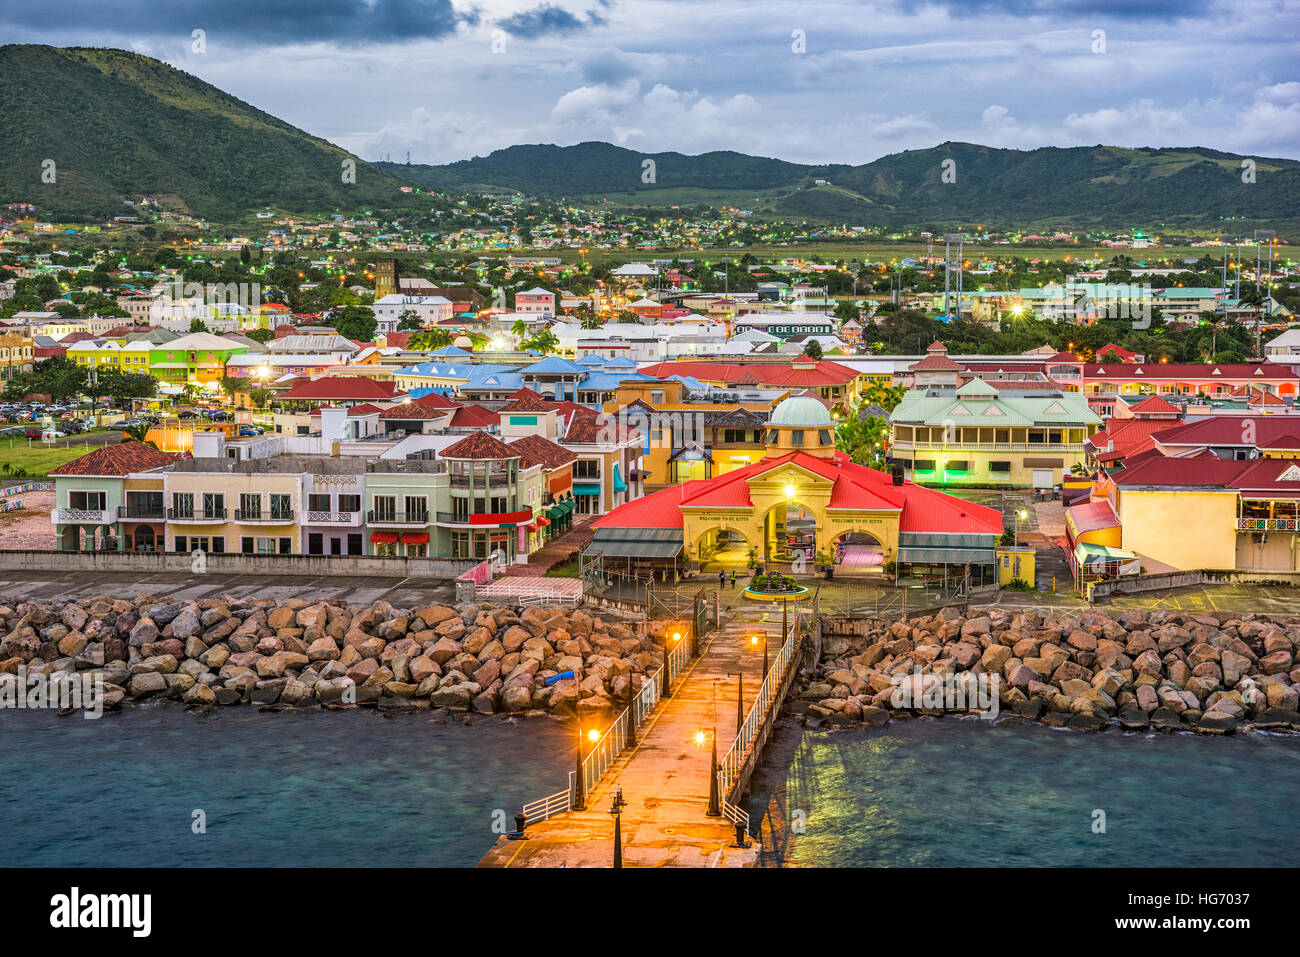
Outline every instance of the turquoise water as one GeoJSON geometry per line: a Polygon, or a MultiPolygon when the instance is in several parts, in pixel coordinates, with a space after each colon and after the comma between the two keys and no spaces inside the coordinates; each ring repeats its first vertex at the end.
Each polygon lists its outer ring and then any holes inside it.
{"type": "Polygon", "coordinates": [[[511,724],[499,719],[477,719],[473,727],[423,714],[386,718],[375,712],[260,713],[250,708],[225,709],[203,718],[174,707],[153,706],[93,721],[38,711],[0,712],[0,866],[473,866],[494,842],[494,811],[501,809],[508,827],[521,804],[563,788],[572,757],[572,739],[563,722],[544,718],[511,724]],[[192,833],[193,810],[206,813],[206,834],[192,833]]]}
{"type": "Polygon", "coordinates": [[[885,730],[827,733],[782,726],[753,788],[749,813],[764,817],[764,843],[774,851],[765,864],[795,866],[1290,866],[1300,839],[1300,817],[1294,806],[1300,787],[1300,736],[1250,735],[1216,738],[1182,735],[1063,732],[1038,725],[996,726],[980,721],[938,720],[891,723],[885,730]],[[1094,810],[1105,811],[1106,833],[1093,833],[1094,810]],[[790,833],[801,816],[805,834],[790,833]]]}

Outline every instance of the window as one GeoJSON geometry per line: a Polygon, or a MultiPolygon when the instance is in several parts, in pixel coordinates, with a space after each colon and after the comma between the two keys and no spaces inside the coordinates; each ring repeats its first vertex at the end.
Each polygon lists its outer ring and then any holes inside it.
{"type": "Polygon", "coordinates": [[[338,496],[338,507],[340,512],[359,512],[361,509],[361,499],[360,495],[352,494],[342,494],[338,496]]]}
{"type": "Polygon", "coordinates": [[[391,495],[382,495],[374,497],[374,516],[376,521],[386,521],[390,522],[395,521],[396,515],[396,497],[391,495]]]}
{"type": "Polygon", "coordinates": [[[397,553],[397,543],[380,542],[382,543],[374,543],[374,554],[378,556],[389,557],[396,557],[397,553]]]}
{"type": "Polygon", "coordinates": [[[250,536],[241,537],[241,552],[245,554],[250,554],[254,553],[254,538],[250,536]]]}
{"type": "Polygon", "coordinates": [[[935,467],[935,460],[929,459],[917,459],[915,462],[915,471],[933,471],[935,467]]]}
{"type": "Polygon", "coordinates": [[[1012,462],[1004,460],[996,460],[994,461],[990,461],[989,466],[990,472],[996,472],[1005,473],[1010,471],[1012,462]]]}
{"type": "Polygon", "coordinates": [[[309,533],[308,538],[308,554],[317,555],[324,554],[323,537],[322,533],[309,533]]]}
{"type": "Polygon", "coordinates": [[[470,532],[466,531],[457,531],[451,533],[451,549],[453,558],[466,558],[470,557],[470,532]]]}
{"type": "Polygon", "coordinates": [[[596,480],[600,478],[600,474],[599,461],[590,459],[579,459],[574,462],[573,469],[574,478],[584,480],[596,480]]]}
{"type": "MultiPolygon", "coordinates": [[[[173,493],[173,519],[189,519],[194,517],[194,493],[173,493]]],[[[186,549],[182,546],[176,550],[183,551],[186,549]]],[[[179,541],[184,541],[184,537],[180,537],[179,541]]]]}
{"type": "Polygon", "coordinates": [[[326,494],[309,494],[308,499],[308,509],[312,511],[329,512],[331,507],[330,495],[326,494]]]}
{"type": "Polygon", "coordinates": [[[262,501],[260,493],[240,493],[239,507],[242,519],[257,519],[261,517],[261,503],[262,501]]]}
{"type": "Polygon", "coordinates": [[[830,430],[822,429],[818,432],[820,444],[824,445],[830,445],[832,440],[830,430]]]}
{"type": "Polygon", "coordinates": [[[101,511],[106,509],[106,493],[102,491],[69,491],[68,496],[68,505],[69,509],[82,510],[101,511]]]}
{"type": "Polygon", "coordinates": [[[270,496],[271,515],[272,519],[287,520],[292,518],[291,494],[275,493],[270,496]]]}
{"type": "Polygon", "coordinates": [[[282,554],[289,554],[293,552],[291,538],[285,537],[278,538],[279,546],[279,552],[282,554]]]}
{"type": "Polygon", "coordinates": [[[404,501],[405,517],[407,522],[428,522],[428,509],[427,498],[420,496],[405,496],[404,501]]]}
{"type": "Polygon", "coordinates": [[[451,501],[452,503],[452,513],[453,521],[467,524],[470,512],[469,505],[469,499],[462,497],[453,497],[451,501]]]}
{"type": "Polygon", "coordinates": [[[174,540],[174,550],[179,553],[184,553],[188,552],[187,541],[187,536],[176,536],[174,540]]]}
{"type": "Polygon", "coordinates": [[[791,430],[791,445],[796,447],[804,445],[804,430],[800,429],[791,430]]]}
{"type": "Polygon", "coordinates": [[[225,518],[224,495],[219,493],[203,493],[203,517],[210,519],[221,519],[225,518]]]}

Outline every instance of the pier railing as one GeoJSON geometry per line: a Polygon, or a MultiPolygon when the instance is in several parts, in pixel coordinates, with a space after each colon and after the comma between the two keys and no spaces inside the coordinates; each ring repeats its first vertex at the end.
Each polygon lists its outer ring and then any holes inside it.
{"type": "MultiPolygon", "coordinates": [[[[785,680],[796,659],[796,654],[808,628],[806,616],[796,613],[794,625],[770,666],[757,695],[735,738],[718,766],[718,792],[721,797],[721,811],[728,820],[749,830],[749,814],[729,801],[754,748],[762,745],[760,739],[772,708],[778,704],[785,680]]],[[[812,605],[815,616],[818,596],[814,594],[812,605]]]]}
{"type": "MultiPolygon", "coordinates": [[[[635,743],[636,734],[673,681],[685,671],[689,664],[691,641],[679,640],[667,653],[663,664],[653,673],[647,676],[627,708],[622,711],[591,749],[581,763],[583,794],[590,794],[622,752],[635,743]]],[[[524,805],[522,811],[526,822],[533,823],[572,809],[575,795],[575,772],[570,770],[568,788],[524,805]]]]}

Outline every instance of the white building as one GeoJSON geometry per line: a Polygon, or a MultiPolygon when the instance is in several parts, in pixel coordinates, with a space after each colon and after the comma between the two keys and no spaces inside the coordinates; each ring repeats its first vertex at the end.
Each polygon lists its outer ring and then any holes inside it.
{"type": "Polygon", "coordinates": [[[417,316],[422,326],[428,327],[452,318],[454,308],[451,301],[441,296],[413,296],[397,294],[390,294],[374,301],[372,306],[376,319],[376,333],[389,333],[398,331],[398,325],[403,314],[409,312],[417,316]]]}

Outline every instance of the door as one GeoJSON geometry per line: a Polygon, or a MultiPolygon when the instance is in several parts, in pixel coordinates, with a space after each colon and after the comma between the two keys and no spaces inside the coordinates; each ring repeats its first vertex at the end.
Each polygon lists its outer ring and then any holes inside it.
{"type": "Polygon", "coordinates": [[[356,555],[364,554],[363,536],[358,533],[349,533],[347,541],[347,554],[356,555]]]}
{"type": "Polygon", "coordinates": [[[1032,481],[1034,489],[1050,490],[1054,485],[1052,469],[1034,469],[1032,475],[1032,481]]]}
{"type": "Polygon", "coordinates": [[[323,543],[323,533],[308,533],[308,554],[315,555],[324,554],[323,543]]]}

